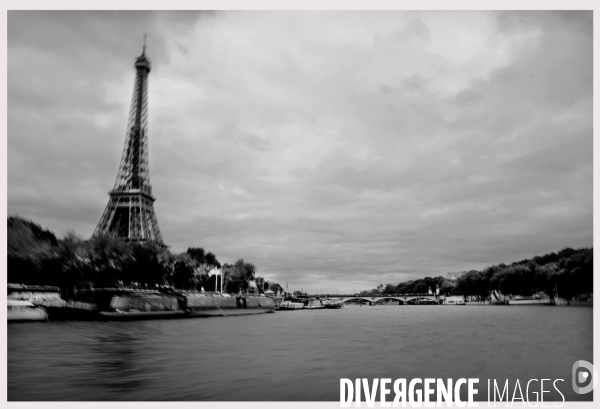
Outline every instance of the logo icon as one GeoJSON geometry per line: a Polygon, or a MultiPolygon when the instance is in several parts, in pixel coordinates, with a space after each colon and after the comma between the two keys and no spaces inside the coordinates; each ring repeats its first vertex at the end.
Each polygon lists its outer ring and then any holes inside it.
{"type": "Polygon", "coordinates": [[[573,390],[578,394],[585,394],[591,392],[597,384],[598,380],[598,373],[594,366],[590,362],[583,360],[579,360],[574,363],[572,369],[572,382],[573,390]]]}

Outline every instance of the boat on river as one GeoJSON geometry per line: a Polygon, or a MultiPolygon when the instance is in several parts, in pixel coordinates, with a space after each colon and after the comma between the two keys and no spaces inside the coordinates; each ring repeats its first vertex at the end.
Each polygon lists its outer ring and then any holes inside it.
{"type": "Polygon", "coordinates": [[[325,309],[340,309],[343,307],[343,303],[339,301],[330,300],[326,300],[322,302],[325,309]]]}
{"type": "Polygon", "coordinates": [[[553,305],[552,299],[545,295],[535,294],[531,296],[523,296],[517,295],[508,301],[508,305],[553,305]]]}
{"type": "Polygon", "coordinates": [[[283,311],[301,310],[304,306],[304,303],[291,301],[284,301],[279,305],[278,310],[283,311]]]}
{"type": "Polygon", "coordinates": [[[93,319],[97,317],[96,312],[96,305],[94,304],[70,300],[68,301],[61,298],[60,288],[53,286],[25,285],[21,284],[7,283],[8,293],[7,299],[16,300],[27,301],[38,307],[42,307],[46,312],[49,319],[93,319]]]}
{"type": "Polygon", "coordinates": [[[7,299],[29,301],[33,303],[37,301],[43,301],[50,300],[48,301],[61,300],[59,288],[54,286],[38,285],[31,285],[11,283],[7,283],[7,299]]]}
{"type": "Polygon", "coordinates": [[[43,307],[39,307],[28,301],[7,299],[7,322],[32,321],[44,321],[48,319],[48,316],[43,307]]]}
{"type": "Polygon", "coordinates": [[[126,292],[111,295],[109,291],[110,299],[106,296],[97,298],[99,313],[100,318],[108,319],[127,320],[152,319],[183,318],[185,314],[185,310],[181,308],[180,301],[176,295],[166,294],[153,290],[147,291],[143,291],[126,292]],[[104,304],[108,301],[108,305],[104,304]]]}
{"type": "Polygon", "coordinates": [[[320,299],[309,299],[305,301],[303,308],[304,309],[312,310],[317,309],[323,309],[325,308],[323,304],[320,299]]]}
{"type": "Polygon", "coordinates": [[[185,312],[187,317],[214,316],[229,316],[271,313],[275,311],[275,302],[272,298],[261,295],[236,295],[213,293],[190,293],[182,292],[185,312]]]}
{"type": "Polygon", "coordinates": [[[437,301],[429,299],[419,299],[421,300],[416,300],[415,304],[420,305],[439,305],[439,303],[437,301]]]}
{"type": "Polygon", "coordinates": [[[463,297],[461,296],[447,296],[445,299],[443,304],[446,305],[465,305],[465,301],[463,297]]]}
{"type": "Polygon", "coordinates": [[[244,315],[270,313],[275,311],[275,303],[271,298],[257,295],[235,295],[216,293],[180,291],[163,292],[151,290],[137,292],[132,292],[112,295],[109,304],[100,308],[99,314],[103,319],[120,320],[162,319],[244,315]]]}

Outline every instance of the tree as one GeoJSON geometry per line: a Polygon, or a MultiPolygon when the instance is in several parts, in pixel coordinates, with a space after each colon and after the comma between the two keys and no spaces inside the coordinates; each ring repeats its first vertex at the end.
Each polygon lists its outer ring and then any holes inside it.
{"type": "Polygon", "coordinates": [[[440,287],[440,294],[445,295],[454,295],[456,290],[456,285],[453,281],[449,280],[444,280],[440,287]]]}
{"type": "Polygon", "coordinates": [[[424,281],[420,281],[414,286],[413,290],[413,294],[426,294],[428,291],[429,287],[424,281]]]}
{"type": "Polygon", "coordinates": [[[152,242],[146,242],[142,243],[132,243],[133,261],[124,277],[126,281],[138,283],[140,285],[152,286],[164,284],[164,279],[168,272],[167,268],[161,261],[161,253],[166,250],[161,246],[152,242]]]}
{"type": "Polygon", "coordinates": [[[36,223],[18,216],[9,216],[7,224],[7,282],[30,284],[51,284],[55,274],[60,267],[56,261],[56,254],[58,246],[58,240],[54,234],[47,230],[43,229],[36,223]]]}
{"type": "Polygon", "coordinates": [[[475,296],[480,300],[484,300],[488,298],[490,293],[489,280],[485,274],[475,270],[471,270],[457,278],[456,283],[455,292],[464,296],[475,296]]]}
{"type": "Polygon", "coordinates": [[[174,287],[182,289],[196,289],[197,283],[195,275],[194,262],[191,256],[187,253],[182,253],[175,256],[173,276],[173,281],[174,287]]]}
{"type": "Polygon", "coordinates": [[[222,269],[224,278],[223,284],[224,288],[227,292],[236,293],[240,291],[246,292],[248,290],[249,282],[254,280],[256,271],[256,269],[254,265],[250,263],[245,263],[243,259],[239,259],[234,265],[225,264],[222,269]]]}
{"type": "Polygon", "coordinates": [[[270,284],[269,289],[270,290],[276,293],[283,292],[283,287],[277,283],[272,283],[274,284],[270,284]]]}
{"type": "Polygon", "coordinates": [[[387,284],[383,290],[382,289],[382,293],[387,294],[394,294],[396,291],[396,286],[392,284],[387,284]]]}
{"type": "Polygon", "coordinates": [[[123,282],[124,277],[127,271],[134,261],[132,248],[130,244],[108,234],[99,234],[88,240],[89,252],[89,256],[91,260],[92,275],[89,279],[97,286],[106,287],[110,287],[116,285],[119,281],[123,282]]]}
{"type": "Polygon", "coordinates": [[[188,248],[186,252],[191,258],[200,264],[205,264],[206,262],[206,256],[205,252],[203,248],[188,248]]]}
{"type": "Polygon", "coordinates": [[[74,232],[68,232],[65,236],[59,243],[56,255],[59,267],[58,274],[52,283],[62,288],[64,297],[68,297],[78,287],[83,287],[85,283],[90,276],[91,268],[91,261],[89,255],[89,249],[74,232]]]}
{"type": "Polygon", "coordinates": [[[409,281],[401,283],[398,284],[396,288],[396,293],[403,294],[411,294],[415,284],[412,280],[409,280],[409,281]]]}
{"type": "Polygon", "coordinates": [[[213,253],[209,252],[206,256],[206,263],[210,266],[214,267],[221,268],[221,265],[216,258],[216,257],[213,253]]]}

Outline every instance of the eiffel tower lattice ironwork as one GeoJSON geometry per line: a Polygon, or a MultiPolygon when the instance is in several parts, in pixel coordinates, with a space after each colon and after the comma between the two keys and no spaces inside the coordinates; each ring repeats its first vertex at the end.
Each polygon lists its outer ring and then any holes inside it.
{"type": "Polygon", "coordinates": [[[135,62],[136,75],[125,142],[118,173],[113,190],[109,192],[109,202],[93,234],[107,233],[127,241],[152,241],[162,244],[162,240],[153,206],[155,199],[152,195],[149,179],[148,158],[148,145],[147,130],[148,126],[147,103],[147,85],[151,64],[145,55],[145,37],[143,51],[135,62]]]}

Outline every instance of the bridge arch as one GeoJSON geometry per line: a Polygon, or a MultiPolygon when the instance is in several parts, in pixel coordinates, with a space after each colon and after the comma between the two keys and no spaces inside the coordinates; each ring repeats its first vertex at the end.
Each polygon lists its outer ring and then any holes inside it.
{"type": "Polygon", "coordinates": [[[406,302],[407,304],[415,301],[435,301],[436,303],[438,302],[437,300],[432,298],[433,297],[418,296],[414,296],[416,297],[409,297],[406,302]]]}
{"type": "Polygon", "coordinates": [[[376,301],[369,297],[363,297],[357,296],[355,297],[350,297],[344,298],[339,301],[342,303],[346,303],[347,301],[356,300],[361,300],[366,301],[370,303],[374,303],[376,301]]]}
{"type": "Polygon", "coordinates": [[[402,305],[406,304],[406,300],[400,297],[397,297],[392,296],[388,297],[378,297],[377,300],[373,301],[374,302],[378,302],[388,300],[400,301],[400,305],[402,305]]]}

